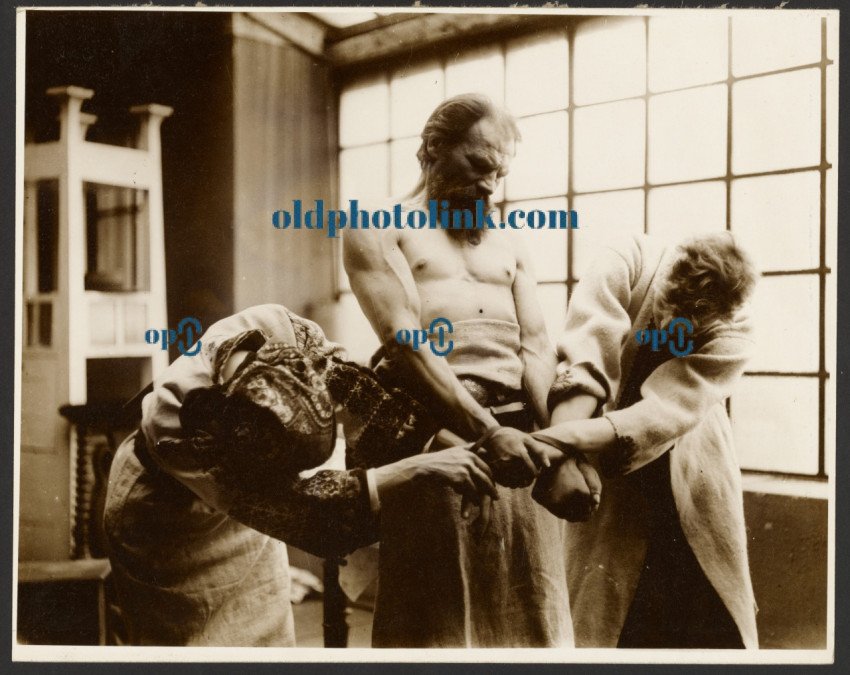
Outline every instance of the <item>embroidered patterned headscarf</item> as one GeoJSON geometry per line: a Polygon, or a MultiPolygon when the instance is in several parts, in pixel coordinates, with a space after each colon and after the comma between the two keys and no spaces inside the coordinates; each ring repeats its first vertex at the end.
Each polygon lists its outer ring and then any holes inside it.
{"type": "Polygon", "coordinates": [[[346,428],[349,467],[360,464],[360,448],[369,443],[372,457],[379,455],[383,464],[417,452],[436,430],[436,424],[419,403],[400,390],[387,390],[370,370],[340,359],[316,325],[303,320],[295,326],[301,348],[270,340],[259,330],[247,331],[218,345],[213,366],[213,386],[194,390],[187,394],[180,411],[181,423],[191,442],[208,460],[207,470],[228,481],[239,481],[242,487],[257,489],[261,485],[289,479],[296,473],[321,465],[331,456],[335,440],[335,405],[341,405],[349,411],[350,428],[346,428]],[[248,355],[228,380],[222,382],[222,372],[231,355],[240,350],[249,350],[248,355]],[[297,330],[306,326],[318,334],[300,335],[297,330]]]}

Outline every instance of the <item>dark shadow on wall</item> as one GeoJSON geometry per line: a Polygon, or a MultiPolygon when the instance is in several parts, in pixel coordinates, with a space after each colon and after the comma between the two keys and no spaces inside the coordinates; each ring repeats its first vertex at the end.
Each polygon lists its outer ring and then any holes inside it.
{"type": "Polygon", "coordinates": [[[51,12],[34,10],[27,13],[26,50],[26,140],[43,141],[58,136],[57,104],[44,94],[52,86],[75,85],[93,89],[96,95],[84,105],[83,110],[98,115],[98,122],[89,131],[87,140],[131,146],[137,127],[127,108],[142,103],[159,103],[174,107],[174,113],[162,126],[162,145],[167,298],[170,326],[175,326],[183,316],[196,316],[204,327],[233,311],[233,87],[231,79],[231,41],[228,13],[130,12],[51,12]]]}
{"type": "Polygon", "coordinates": [[[759,609],[757,619],[760,648],[822,649],[826,647],[828,530],[827,500],[745,492],[745,510],[749,542],[749,557],[755,596],[759,609]]]}

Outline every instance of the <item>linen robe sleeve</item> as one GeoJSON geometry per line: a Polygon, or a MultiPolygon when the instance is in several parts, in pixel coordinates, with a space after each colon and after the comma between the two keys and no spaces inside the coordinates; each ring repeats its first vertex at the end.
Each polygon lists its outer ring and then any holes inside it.
{"type": "Polygon", "coordinates": [[[624,341],[631,336],[631,321],[627,310],[631,300],[631,291],[639,268],[639,253],[637,246],[620,249],[606,248],[595,260],[576,288],[569,305],[565,329],[557,344],[559,373],[549,393],[548,404],[550,413],[557,404],[580,392],[597,398],[598,406],[594,417],[617,394],[621,376],[621,352],[624,341]]]}
{"type": "Polygon", "coordinates": [[[565,369],[560,373],[549,395],[549,409],[576,393],[590,394],[599,401],[595,417],[605,408],[610,410],[603,415],[614,428],[616,436],[614,446],[602,454],[602,468],[607,475],[622,475],[638,469],[664,453],[674,440],[696,426],[710,407],[724,400],[743,371],[752,349],[750,320],[744,311],[739,311],[731,322],[710,330],[696,351],[684,357],[671,359],[660,366],[646,379],[641,388],[642,401],[622,410],[611,411],[623,382],[621,360],[625,341],[634,339],[634,327],[628,311],[636,283],[642,272],[643,263],[640,246],[633,239],[631,244],[608,249],[599,256],[577,286],[569,307],[565,330],[558,344],[559,361],[565,369]]]}
{"type": "Polygon", "coordinates": [[[665,452],[673,441],[696,427],[712,406],[723,403],[743,372],[754,344],[749,336],[750,329],[749,320],[741,316],[732,326],[725,327],[694,352],[684,357],[670,359],[654,370],[641,386],[641,400],[625,409],[606,412],[605,416],[614,427],[617,441],[611,455],[605,463],[606,473],[621,475],[629,473],[649,463],[665,452]]]}

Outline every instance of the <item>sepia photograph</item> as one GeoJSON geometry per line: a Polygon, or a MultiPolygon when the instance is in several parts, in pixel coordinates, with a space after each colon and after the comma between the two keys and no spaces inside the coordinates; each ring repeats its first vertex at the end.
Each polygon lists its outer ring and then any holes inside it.
{"type": "Polygon", "coordinates": [[[24,8],[17,11],[17,108],[13,659],[17,661],[285,661],[833,663],[835,638],[836,289],[838,210],[838,9],[341,8],[149,8],[24,8]]]}

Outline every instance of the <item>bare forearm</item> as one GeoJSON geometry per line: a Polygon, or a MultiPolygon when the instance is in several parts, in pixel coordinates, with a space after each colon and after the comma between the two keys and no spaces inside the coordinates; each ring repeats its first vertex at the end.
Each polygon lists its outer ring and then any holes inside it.
{"type": "Polygon", "coordinates": [[[449,427],[468,440],[476,440],[489,428],[499,424],[490,412],[481,406],[463,386],[451,370],[445,360],[426,351],[417,351],[407,348],[402,348],[399,353],[421,382],[437,397],[452,418],[449,427]]]}
{"type": "Polygon", "coordinates": [[[580,419],[558,423],[538,433],[541,439],[553,439],[563,451],[570,451],[586,453],[593,453],[602,452],[611,448],[616,440],[616,435],[613,425],[604,417],[589,419],[580,419]]]}
{"type": "Polygon", "coordinates": [[[589,394],[576,394],[558,404],[553,410],[551,415],[550,424],[554,426],[566,422],[575,420],[586,419],[592,417],[598,405],[597,399],[589,394]]]}
{"type": "Polygon", "coordinates": [[[427,350],[414,350],[409,346],[401,346],[394,340],[398,330],[418,327],[420,320],[420,304],[417,289],[408,264],[398,247],[398,242],[383,238],[392,236],[392,231],[385,231],[378,240],[370,234],[362,238],[351,233],[345,245],[345,265],[351,281],[352,289],[370,323],[383,344],[387,346],[392,356],[406,363],[412,373],[441,403],[453,429],[470,440],[475,440],[488,428],[497,424],[492,415],[478,404],[462,385],[443,358],[438,357],[427,350]]]}
{"type": "Polygon", "coordinates": [[[534,407],[535,418],[539,426],[544,427],[549,425],[550,419],[546,403],[548,393],[554,379],[556,363],[554,351],[550,356],[526,353],[523,358],[524,370],[523,380],[525,389],[534,407]]]}
{"type": "Polygon", "coordinates": [[[537,287],[530,261],[524,248],[520,246],[517,251],[517,272],[512,289],[517,317],[521,333],[521,356],[524,368],[523,384],[534,406],[536,420],[543,426],[547,425],[549,418],[547,406],[548,395],[555,378],[557,362],[556,354],[549,339],[542,311],[537,298],[537,287]]]}

